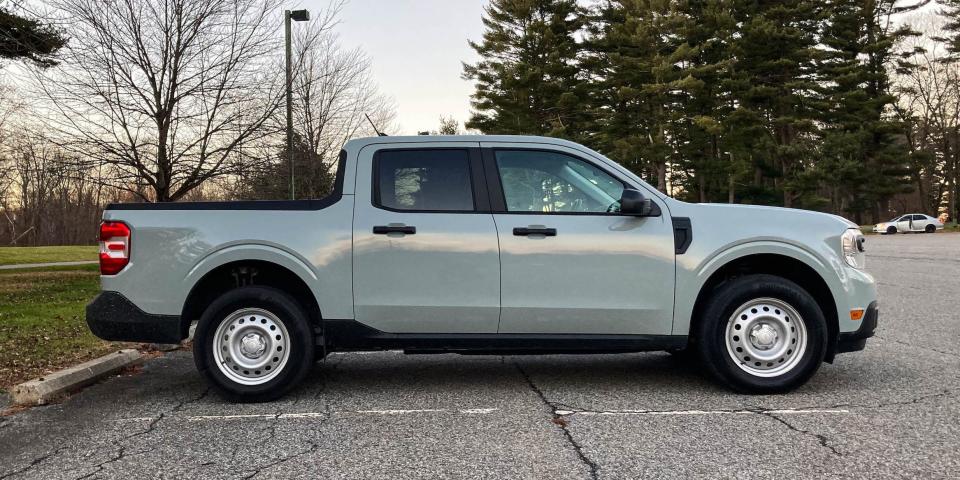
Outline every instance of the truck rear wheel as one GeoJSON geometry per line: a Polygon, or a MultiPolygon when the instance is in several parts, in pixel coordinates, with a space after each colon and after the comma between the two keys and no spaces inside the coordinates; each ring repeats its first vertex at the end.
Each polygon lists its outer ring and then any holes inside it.
{"type": "Polygon", "coordinates": [[[307,315],[295,299],[280,290],[258,286],[248,286],[229,291],[215,300],[204,312],[197,326],[194,345],[194,357],[197,368],[222,396],[234,402],[259,402],[273,400],[283,395],[301,380],[314,363],[313,333],[307,315]]]}
{"type": "Polygon", "coordinates": [[[736,278],[719,287],[708,301],[695,332],[700,357],[709,372],[721,382],[740,392],[763,394],[789,391],[803,384],[817,371],[825,356],[827,345],[827,330],[824,315],[812,296],[796,284],[784,278],[765,274],[755,274],[736,278]]]}

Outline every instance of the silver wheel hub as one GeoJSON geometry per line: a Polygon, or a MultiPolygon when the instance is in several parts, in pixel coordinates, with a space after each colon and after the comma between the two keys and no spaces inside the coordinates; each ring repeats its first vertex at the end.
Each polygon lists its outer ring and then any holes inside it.
{"type": "Polygon", "coordinates": [[[240,351],[246,358],[255,359],[263,355],[266,348],[266,342],[261,334],[254,333],[247,333],[241,340],[240,351]]]}
{"type": "Polygon", "coordinates": [[[268,382],[277,376],[284,368],[289,358],[289,335],[284,323],[274,313],[258,308],[245,308],[236,311],[225,317],[218,326],[210,346],[219,371],[232,381],[245,385],[259,385],[268,382]]]}
{"type": "Polygon", "coordinates": [[[763,350],[768,350],[774,346],[777,340],[778,335],[776,330],[770,325],[766,323],[760,323],[751,329],[750,337],[751,341],[756,348],[763,350]]]}
{"type": "Polygon", "coordinates": [[[782,300],[770,298],[758,298],[747,302],[736,309],[729,319],[725,331],[725,344],[729,355],[740,369],[752,375],[762,377],[775,377],[787,373],[800,363],[807,348],[807,334],[805,324],[796,309],[782,300]]]}

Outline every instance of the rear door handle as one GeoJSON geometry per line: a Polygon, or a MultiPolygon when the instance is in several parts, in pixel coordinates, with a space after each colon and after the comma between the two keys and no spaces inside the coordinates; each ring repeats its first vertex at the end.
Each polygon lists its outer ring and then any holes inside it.
{"type": "Polygon", "coordinates": [[[404,234],[411,235],[416,233],[416,227],[403,225],[404,226],[395,226],[390,225],[386,226],[373,226],[373,234],[379,234],[400,233],[404,234]]]}
{"type": "Polygon", "coordinates": [[[556,236],[558,231],[554,228],[544,228],[522,227],[517,227],[513,229],[513,235],[518,236],[540,235],[547,236],[556,236]]]}

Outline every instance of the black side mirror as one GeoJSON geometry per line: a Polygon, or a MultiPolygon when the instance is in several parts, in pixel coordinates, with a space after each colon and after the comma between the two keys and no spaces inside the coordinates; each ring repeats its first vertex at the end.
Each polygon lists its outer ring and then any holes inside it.
{"type": "Polygon", "coordinates": [[[657,204],[645,196],[639,191],[631,189],[625,189],[622,194],[620,201],[620,212],[623,214],[644,217],[655,217],[661,215],[661,210],[657,204]]]}

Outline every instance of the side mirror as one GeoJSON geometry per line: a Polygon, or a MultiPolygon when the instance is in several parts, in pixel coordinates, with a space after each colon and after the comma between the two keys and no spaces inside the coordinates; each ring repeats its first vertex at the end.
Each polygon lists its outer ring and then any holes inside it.
{"type": "Polygon", "coordinates": [[[620,201],[620,214],[630,215],[642,217],[655,217],[661,215],[661,210],[657,204],[645,196],[639,191],[631,189],[625,189],[622,194],[620,201]]]}

